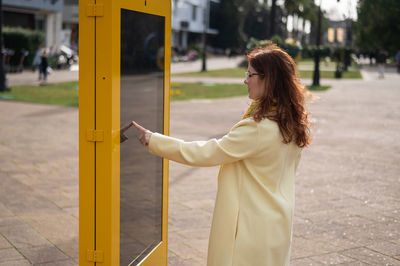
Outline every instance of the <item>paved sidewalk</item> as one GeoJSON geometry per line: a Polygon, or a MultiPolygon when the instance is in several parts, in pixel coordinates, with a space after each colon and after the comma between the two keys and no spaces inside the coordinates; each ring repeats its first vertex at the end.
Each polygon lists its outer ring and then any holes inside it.
{"type": "MultiPolygon", "coordinates": [[[[30,85],[40,85],[40,81],[38,79],[38,71],[33,72],[33,71],[26,70],[21,73],[11,73],[7,74],[8,84],[9,86],[30,85]]],[[[48,76],[47,81],[50,83],[64,82],[71,81],[77,81],[79,78],[79,73],[78,68],[74,67],[72,72],[71,70],[58,70],[54,71],[48,76]]]]}
{"type": "MultiPolygon", "coordinates": [[[[21,73],[11,73],[7,74],[7,77],[9,86],[28,85],[38,85],[41,83],[38,79],[38,71],[33,72],[33,71],[26,70],[21,73]]],[[[75,65],[69,70],[56,70],[51,73],[48,77],[48,82],[53,83],[71,81],[77,81],[79,78],[79,65],[75,65]]],[[[236,57],[229,58],[225,57],[213,57],[208,59],[207,64],[207,69],[210,70],[225,68],[231,68],[236,67],[243,58],[241,55],[236,57]]],[[[171,73],[193,72],[201,70],[201,59],[193,62],[180,62],[171,64],[171,73]]]]}
{"type": "MultiPolygon", "coordinates": [[[[13,73],[7,74],[8,82],[9,86],[26,85],[38,85],[41,83],[38,79],[38,71],[34,72],[26,70],[22,73],[13,73]]],[[[172,75],[171,82],[190,82],[213,83],[243,83],[243,78],[216,78],[210,77],[206,78],[200,77],[181,77],[172,75]]],[[[208,70],[212,70],[224,68],[231,68],[236,67],[243,59],[242,55],[230,58],[224,57],[216,57],[208,59],[207,68],[208,70]]],[[[48,82],[53,83],[69,81],[77,81],[79,78],[79,69],[78,65],[74,65],[70,70],[59,70],[55,71],[50,75],[48,77],[48,82]]],[[[179,73],[200,71],[201,67],[201,59],[194,62],[187,62],[171,63],[171,74],[179,73]]],[[[378,79],[378,71],[376,66],[364,65],[361,71],[364,80],[371,80],[378,79]]],[[[352,82],[358,80],[336,79],[321,79],[321,84],[330,84],[340,82],[352,82]]],[[[394,67],[386,67],[386,77],[390,78],[394,78],[398,77],[394,67]]],[[[312,78],[308,79],[302,79],[303,83],[308,85],[312,83],[312,78]]],[[[312,66],[302,66],[302,69],[308,69],[312,66]]],[[[321,69],[325,69],[322,65],[321,69]]]]}
{"type": "MultiPolygon", "coordinates": [[[[312,112],[314,144],[304,151],[296,182],[296,207],[291,265],[400,265],[400,164],[400,122],[400,75],[389,73],[384,80],[377,80],[377,72],[370,70],[370,80],[343,80],[332,83],[332,87],[328,92],[314,93],[321,98],[309,106],[312,112]]],[[[76,265],[78,255],[78,110],[74,108],[0,101],[0,179],[3,183],[0,187],[0,266],[25,265],[76,265]]],[[[206,168],[188,167],[171,162],[170,173],[169,234],[169,266],[205,265],[209,230],[216,189],[218,167],[206,168]]],[[[223,136],[239,118],[249,101],[244,97],[226,99],[177,102],[171,103],[171,135],[188,140],[206,139],[223,136]]]]}
{"type": "MultiPolygon", "coordinates": [[[[321,99],[309,106],[312,112],[314,142],[312,146],[304,151],[297,176],[296,185],[296,206],[292,255],[292,265],[400,265],[400,187],[399,183],[400,165],[400,143],[396,141],[400,136],[400,101],[399,77],[393,75],[392,79],[365,81],[343,81],[332,84],[333,88],[326,92],[314,93],[321,99]]],[[[219,168],[194,168],[181,165],[172,162],[171,166],[169,247],[170,265],[205,265],[209,229],[216,190],[216,176],[219,168]]],[[[188,140],[203,139],[222,136],[241,115],[240,110],[246,108],[247,98],[235,98],[209,101],[173,102],[171,117],[172,135],[188,140]],[[197,121],[195,125],[190,121],[197,121]]]]}
{"type": "MultiPolygon", "coordinates": [[[[244,82],[244,78],[235,78],[213,77],[206,77],[208,78],[200,77],[174,76],[173,75],[171,79],[172,82],[193,83],[223,83],[240,84],[244,82]]],[[[364,81],[378,80],[378,70],[376,66],[372,66],[364,65],[360,70],[362,76],[364,81]]],[[[321,85],[338,85],[342,83],[351,84],[359,84],[360,79],[321,79],[320,82],[321,85]]],[[[395,80],[400,79],[400,75],[396,71],[395,67],[387,67],[385,73],[386,79],[395,80]]],[[[307,79],[302,79],[302,83],[308,85],[312,85],[312,77],[307,79]]]]}

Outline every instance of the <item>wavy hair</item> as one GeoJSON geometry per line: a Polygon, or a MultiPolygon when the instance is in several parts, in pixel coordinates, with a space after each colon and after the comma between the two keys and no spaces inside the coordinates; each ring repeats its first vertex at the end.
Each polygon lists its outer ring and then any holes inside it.
{"type": "Polygon", "coordinates": [[[253,50],[247,55],[248,63],[259,73],[264,74],[257,77],[264,81],[264,90],[262,95],[258,100],[259,104],[252,116],[257,123],[264,118],[277,122],[284,143],[289,143],[293,141],[298,147],[305,147],[311,144],[309,115],[305,108],[305,95],[308,93],[306,88],[301,84],[294,60],[283,50],[274,44],[271,44],[265,47],[258,47],[253,50]]]}

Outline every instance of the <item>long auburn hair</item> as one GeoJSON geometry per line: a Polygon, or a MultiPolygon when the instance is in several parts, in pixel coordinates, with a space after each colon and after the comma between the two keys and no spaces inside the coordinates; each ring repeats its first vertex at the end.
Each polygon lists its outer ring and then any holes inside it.
{"type": "Polygon", "coordinates": [[[308,90],[301,84],[294,60],[283,50],[274,44],[271,44],[265,47],[259,47],[252,50],[247,56],[248,62],[258,73],[263,74],[256,76],[263,80],[264,88],[262,96],[258,99],[259,103],[258,108],[254,111],[253,116],[254,120],[258,122],[265,118],[276,121],[279,127],[284,143],[289,143],[293,141],[298,146],[302,148],[307,146],[311,143],[310,132],[310,123],[308,119],[308,113],[305,108],[305,96],[308,90]]]}

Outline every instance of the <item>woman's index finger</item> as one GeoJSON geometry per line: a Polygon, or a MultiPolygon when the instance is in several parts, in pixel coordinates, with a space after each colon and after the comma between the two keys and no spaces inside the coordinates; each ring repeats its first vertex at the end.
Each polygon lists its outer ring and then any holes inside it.
{"type": "Polygon", "coordinates": [[[146,129],[141,126],[134,121],[132,121],[132,123],[139,131],[146,132],[146,129]]]}

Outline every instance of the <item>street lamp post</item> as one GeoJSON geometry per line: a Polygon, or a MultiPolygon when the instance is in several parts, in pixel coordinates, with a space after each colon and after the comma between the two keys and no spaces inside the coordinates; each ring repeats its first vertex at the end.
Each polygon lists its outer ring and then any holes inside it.
{"type": "Polygon", "coordinates": [[[316,46],[317,48],[314,57],[314,66],[313,81],[312,86],[320,86],[320,71],[319,67],[320,59],[320,47],[321,31],[321,27],[322,13],[321,8],[322,0],[321,0],[319,5],[318,16],[317,34],[316,37],[316,46]]]}
{"type": "Polygon", "coordinates": [[[2,0],[0,0],[0,92],[7,91],[11,90],[7,87],[6,82],[6,80],[4,71],[3,58],[3,47],[2,28],[3,21],[2,6],[2,0]]]}
{"type": "Polygon", "coordinates": [[[271,38],[275,33],[275,22],[276,6],[276,0],[272,0],[270,15],[270,19],[269,24],[270,22],[269,29],[269,38],[271,38]]]}
{"type": "Polygon", "coordinates": [[[208,23],[209,11],[209,0],[204,0],[205,2],[204,10],[203,23],[202,43],[202,67],[201,71],[203,72],[207,70],[206,63],[206,48],[207,44],[206,43],[208,23]]]}
{"type": "MultiPolygon", "coordinates": [[[[314,66],[313,81],[312,86],[320,86],[320,71],[319,67],[320,59],[320,51],[321,33],[322,13],[321,7],[322,3],[322,0],[320,0],[319,4],[318,17],[318,24],[317,29],[316,42],[317,50],[314,57],[314,61],[315,65],[314,66]]],[[[340,2],[340,0],[337,0],[337,2],[340,2]]]]}

